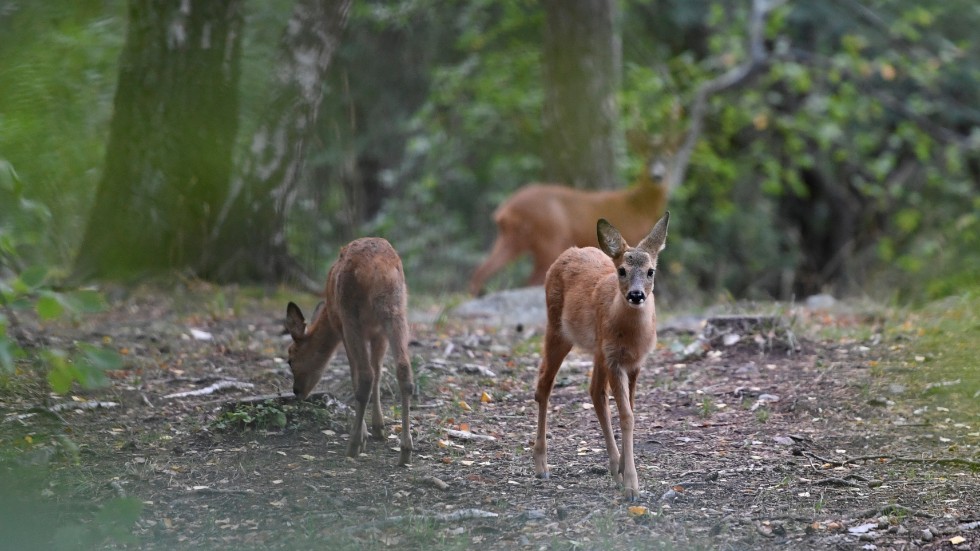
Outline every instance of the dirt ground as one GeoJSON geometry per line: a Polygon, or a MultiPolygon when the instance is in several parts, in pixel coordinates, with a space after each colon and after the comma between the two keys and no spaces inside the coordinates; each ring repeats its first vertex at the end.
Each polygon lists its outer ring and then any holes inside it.
{"type": "MultiPolygon", "coordinates": [[[[383,390],[388,441],[369,441],[366,452],[354,460],[345,457],[352,387],[343,352],[333,359],[313,401],[293,403],[282,332],[283,304],[240,289],[203,288],[177,292],[120,291],[110,296],[111,310],[76,323],[30,328],[41,343],[68,349],[77,341],[102,343],[123,353],[126,368],[111,373],[109,387],[48,398],[47,406],[72,404],[58,414],[77,450],[77,464],[62,458],[64,444],[52,439],[50,493],[67,503],[103,504],[119,496],[135,497],[144,505],[127,542],[115,540],[107,545],[148,549],[432,549],[980,549],[980,423],[908,389],[901,370],[915,368],[901,334],[883,332],[880,315],[839,306],[828,312],[778,309],[787,327],[737,331],[702,343],[661,307],[660,344],[641,373],[636,406],[636,461],[642,495],[637,503],[626,502],[607,471],[607,456],[587,392],[590,358],[574,350],[560,372],[551,403],[548,480],[535,479],[530,455],[537,411],[533,396],[542,328],[522,323],[488,327],[431,309],[417,312],[411,348],[418,391],[412,412],[415,453],[412,465],[399,468],[394,376],[386,372],[383,390]],[[226,387],[203,395],[178,395],[217,384],[226,387]],[[489,439],[466,439],[447,433],[459,429],[489,439]],[[251,396],[282,395],[265,401],[241,402],[251,396]],[[104,407],[78,409],[93,399],[104,407]]],[[[50,416],[21,414],[38,409],[27,398],[3,400],[3,436],[39,434],[50,416]]],[[[308,310],[314,298],[294,296],[308,310]]]]}

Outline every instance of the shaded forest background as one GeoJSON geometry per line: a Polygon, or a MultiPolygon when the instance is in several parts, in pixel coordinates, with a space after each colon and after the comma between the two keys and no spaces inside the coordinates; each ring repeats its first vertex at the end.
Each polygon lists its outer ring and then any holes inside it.
{"type": "MultiPolygon", "coordinates": [[[[843,295],[866,294],[885,299],[934,299],[977,284],[980,272],[980,47],[974,37],[980,13],[972,1],[836,0],[828,2],[786,2],[765,21],[766,68],[739,89],[713,95],[685,179],[670,199],[672,231],[664,283],[668,298],[712,301],[719,296],[789,299],[823,291],[843,295]]],[[[340,245],[361,234],[386,236],[402,254],[413,293],[459,292],[495,236],[490,214],[502,200],[525,182],[559,179],[544,135],[543,34],[550,13],[545,4],[527,1],[414,2],[352,2],[322,83],[322,91],[284,209],[280,245],[312,279],[320,280],[340,245]]],[[[216,211],[227,190],[189,177],[211,204],[193,194],[173,203],[192,220],[151,218],[133,201],[99,211],[98,189],[107,169],[107,146],[130,17],[153,3],[112,0],[10,2],[0,9],[0,176],[3,276],[8,280],[41,265],[50,281],[76,275],[87,227],[114,227],[109,234],[132,239],[117,262],[139,254],[162,259],[153,268],[224,281],[262,280],[282,274],[234,270],[213,260],[232,248],[252,250],[256,228],[230,224],[218,229],[216,211]],[[182,251],[158,250],[137,235],[161,235],[182,234],[182,251]]],[[[622,63],[616,72],[618,116],[612,136],[616,187],[635,180],[647,161],[626,148],[625,132],[639,130],[660,141],[676,142],[687,129],[692,102],[700,86],[746,60],[749,2],[663,1],[610,3],[622,63]]],[[[153,121],[129,135],[129,142],[166,151],[154,124],[192,132],[210,117],[224,116],[232,143],[198,146],[202,159],[230,155],[229,177],[240,182],[256,135],[269,120],[285,27],[301,2],[221,2],[236,42],[224,60],[231,70],[207,89],[208,74],[196,75],[183,93],[209,100],[207,109],[153,121]]],[[[493,281],[491,289],[519,285],[529,269],[525,263],[493,281]]],[[[80,275],[141,277],[99,261],[80,275]]],[[[133,189],[153,189],[136,180],[133,189]]]]}

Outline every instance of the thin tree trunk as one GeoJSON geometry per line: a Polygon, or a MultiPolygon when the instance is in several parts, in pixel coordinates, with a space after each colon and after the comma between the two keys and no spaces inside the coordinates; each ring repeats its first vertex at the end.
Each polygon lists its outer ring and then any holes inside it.
{"type": "Polygon", "coordinates": [[[543,72],[546,95],[543,114],[545,179],[581,188],[614,188],[617,184],[615,155],[618,126],[618,111],[616,97],[621,75],[621,47],[615,0],[543,0],[546,16],[543,40],[543,72]]]}
{"type": "Polygon", "coordinates": [[[315,138],[316,122],[322,98],[322,84],[347,19],[351,0],[298,0],[280,43],[279,62],[274,72],[272,99],[262,123],[253,137],[239,177],[234,180],[231,195],[222,212],[213,236],[222,254],[212,259],[211,268],[218,279],[276,281],[299,278],[301,283],[309,285],[287,251],[286,220],[303,180],[305,159],[309,144],[315,138]]]}
{"type": "Polygon", "coordinates": [[[103,176],[75,264],[76,277],[128,277],[170,269],[198,269],[207,255],[207,242],[217,213],[225,199],[231,172],[232,152],[237,126],[239,65],[243,0],[185,0],[179,3],[159,0],[130,0],[129,25],[123,52],[103,176]]]}

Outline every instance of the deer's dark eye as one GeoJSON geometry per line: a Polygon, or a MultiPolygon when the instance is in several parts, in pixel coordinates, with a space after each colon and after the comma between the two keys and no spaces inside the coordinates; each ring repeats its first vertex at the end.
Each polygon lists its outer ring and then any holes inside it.
{"type": "Polygon", "coordinates": [[[619,267],[618,270],[618,275],[621,277],[625,277],[627,272],[626,273],[626,269],[623,267],[619,267]]]}
{"type": "Polygon", "coordinates": [[[650,268],[647,273],[647,277],[651,278],[654,277],[655,271],[654,269],[650,268]]]}

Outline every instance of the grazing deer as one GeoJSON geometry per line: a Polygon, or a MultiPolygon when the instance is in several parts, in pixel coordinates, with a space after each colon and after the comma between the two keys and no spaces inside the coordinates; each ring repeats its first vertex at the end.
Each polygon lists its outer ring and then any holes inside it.
{"type": "Polygon", "coordinates": [[[408,352],[407,291],[401,259],[388,241],[380,238],[360,238],[341,248],[338,259],[329,271],[325,291],[325,302],[318,306],[313,322],[308,326],[299,307],[291,301],[287,307],[285,326],[293,341],[288,350],[288,361],[294,379],[293,392],[301,399],[307,398],[321,378],[328,362],[342,340],[348,357],[355,396],[355,417],[347,450],[347,457],[355,457],[363,450],[367,436],[367,428],[364,419],[368,398],[372,398],[372,415],[371,434],[378,439],[383,439],[384,422],[380,404],[380,386],[383,358],[390,344],[395,359],[400,393],[402,414],[400,460],[401,466],[410,463],[413,446],[409,421],[410,398],[414,390],[413,378],[408,352]]]}
{"type": "Polygon", "coordinates": [[[636,381],[645,358],[656,345],[656,316],[653,291],[658,255],[665,246],[669,216],[668,211],[636,247],[630,247],[618,230],[603,218],[597,222],[597,235],[601,250],[592,247],[567,249],[548,270],[545,285],[548,320],[534,399],[538,402],[538,424],[533,454],[536,476],[549,479],[546,442],[548,403],[557,371],[574,344],[594,353],[590,395],[607,445],[610,474],[622,485],[625,497],[632,502],[639,496],[638,481],[633,455],[634,405],[636,381]],[[618,409],[622,436],[622,453],[618,450],[610,420],[607,387],[611,390],[618,409]]]}
{"type": "Polygon", "coordinates": [[[541,285],[548,269],[559,255],[569,247],[598,247],[593,227],[594,221],[605,217],[620,230],[629,243],[635,243],[644,237],[651,224],[666,210],[670,157],[679,141],[651,140],[640,133],[631,132],[627,135],[631,150],[647,158],[647,166],[633,185],[625,189],[610,191],[587,191],[556,184],[529,184],[520,188],[497,208],[493,216],[498,230],[498,235],[488,256],[472,275],[469,286],[470,294],[480,295],[487,280],[526,252],[533,256],[533,270],[526,284],[541,285]]]}

